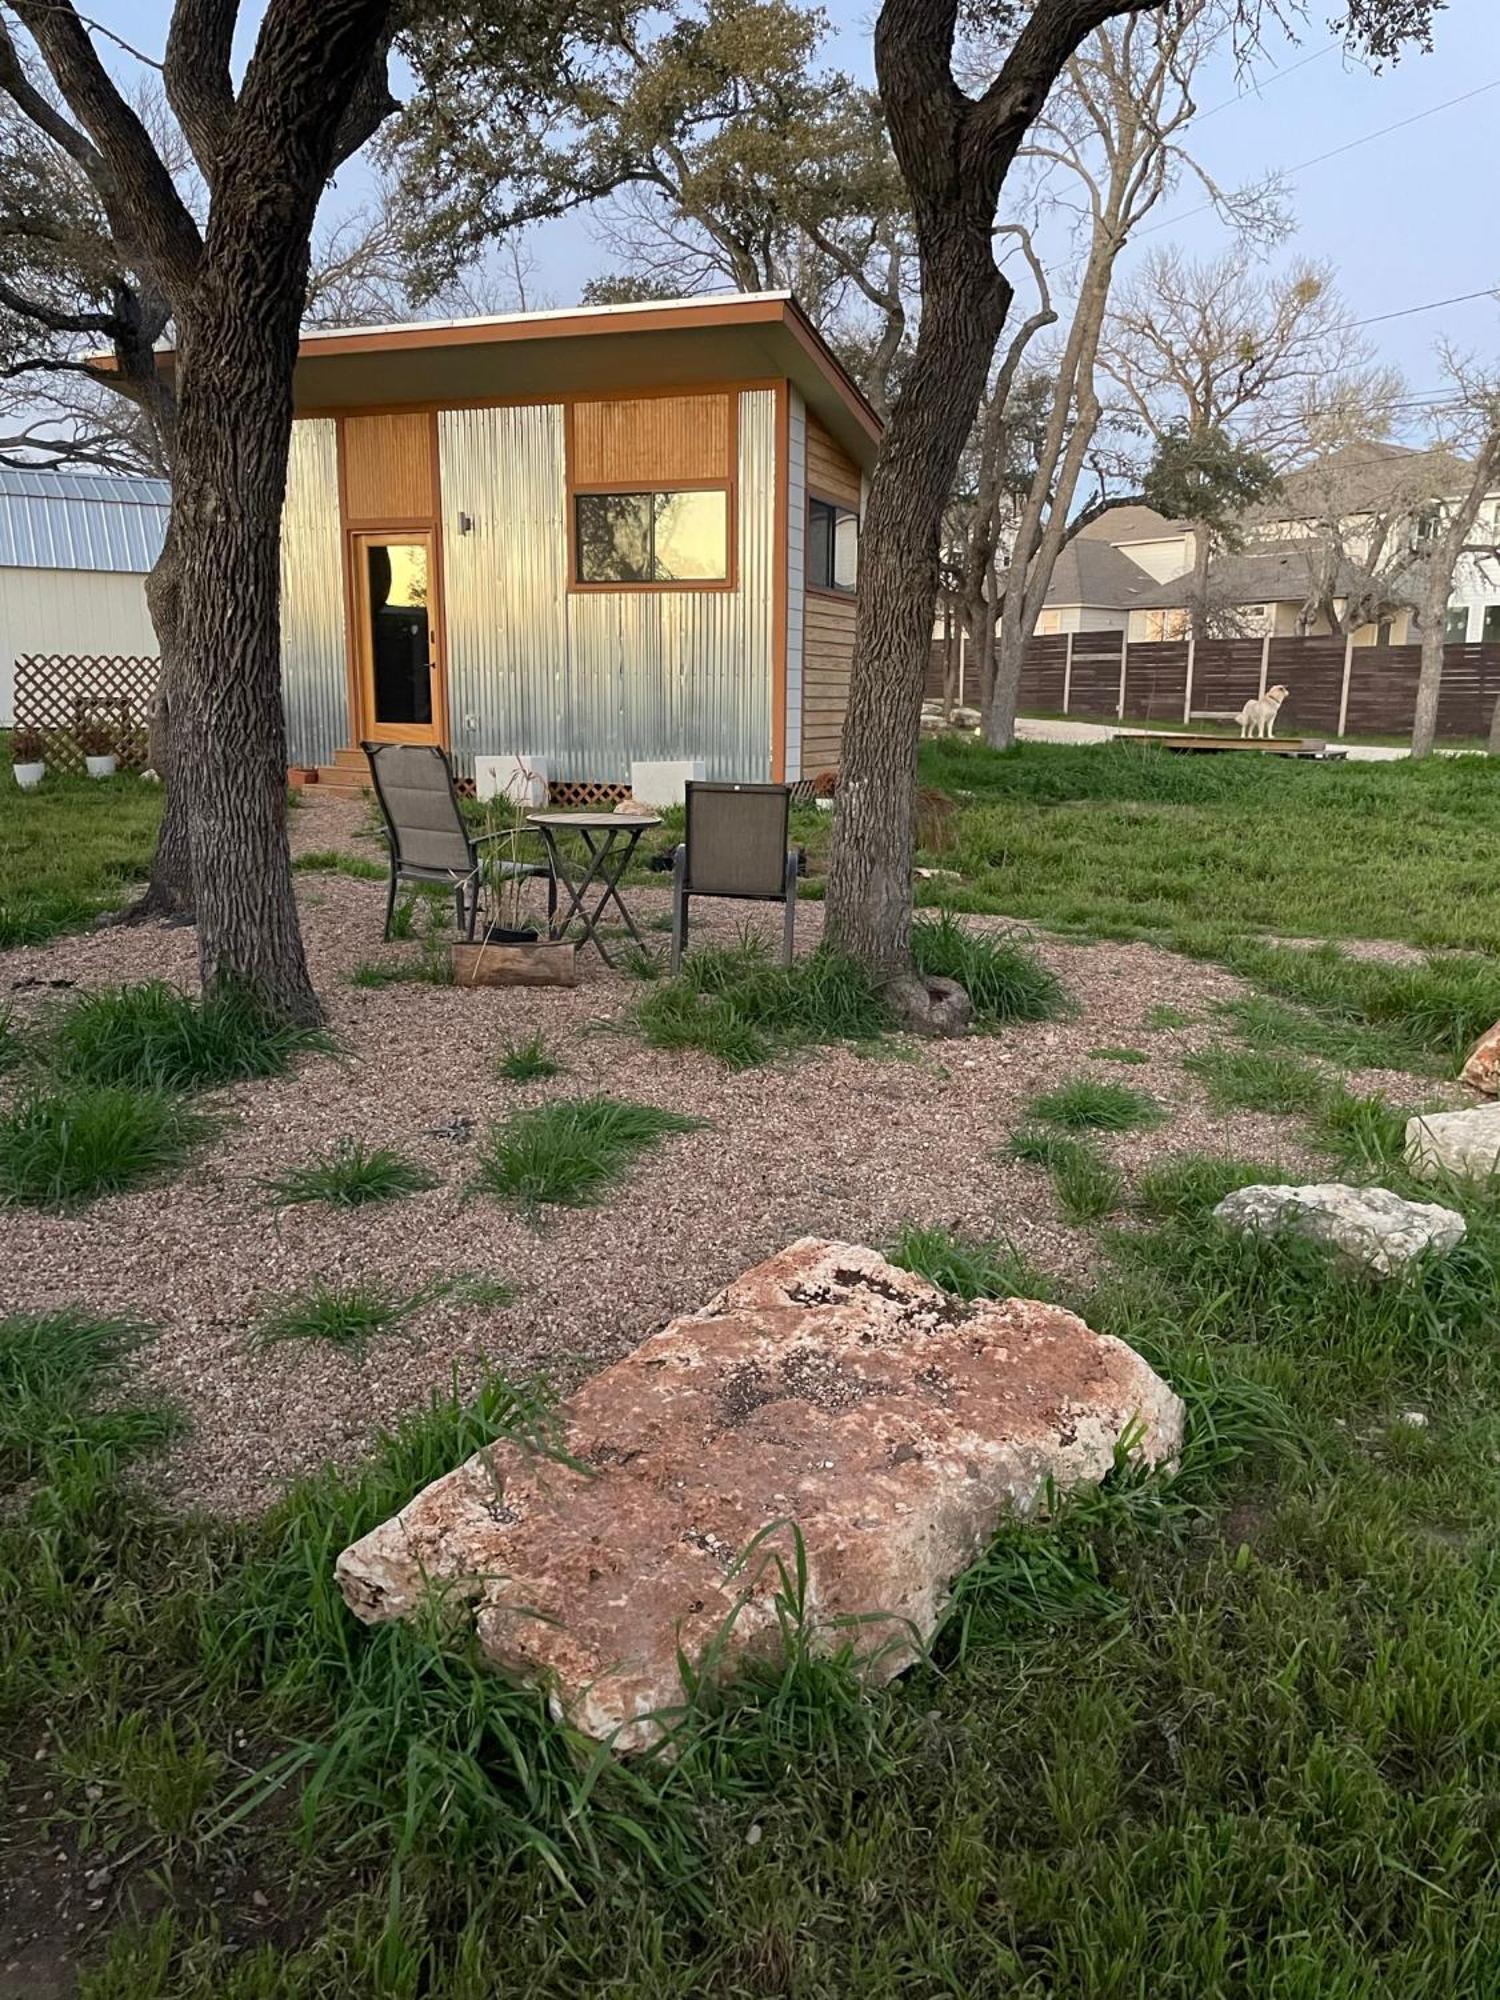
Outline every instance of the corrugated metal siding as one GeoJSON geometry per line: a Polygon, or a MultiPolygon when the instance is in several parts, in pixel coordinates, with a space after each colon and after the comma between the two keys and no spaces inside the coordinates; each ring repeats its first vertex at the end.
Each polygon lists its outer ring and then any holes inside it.
{"type": "Polygon", "coordinates": [[[453,747],[465,771],[477,752],[545,756],[555,778],[627,781],[633,759],[703,757],[709,776],[748,779],[768,777],[774,532],[775,397],[758,390],[740,397],[737,589],[730,591],[568,593],[564,418],[560,405],[446,412],[440,417],[446,631],[453,747]],[[458,514],[470,516],[471,531],[459,534],[458,514]]]}
{"type": "Polygon", "coordinates": [[[506,753],[557,758],[568,720],[564,431],[560,405],[442,412],[439,417],[440,482],[443,512],[443,580],[451,742],[456,762],[469,774],[476,753],[506,753]],[[472,523],[467,533],[459,533],[460,512],[472,523]]]}
{"type": "Polygon", "coordinates": [[[0,466],[0,568],[61,569],[144,574],[152,568],[162,547],[171,496],[165,481],[0,466]]]}
{"type": "Polygon", "coordinates": [[[337,749],[351,743],[352,728],[348,714],[346,632],[339,507],[336,425],[332,419],[303,419],[293,423],[281,546],[281,626],[283,697],[287,727],[289,761],[296,764],[328,763],[337,749]]]}
{"type": "Polygon", "coordinates": [[[786,780],[793,783],[802,777],[803,636],[804,632],[807,510],[806,409],[804,399],[794,387],[789,389],[787,676],[786,705],[786,780]]]}

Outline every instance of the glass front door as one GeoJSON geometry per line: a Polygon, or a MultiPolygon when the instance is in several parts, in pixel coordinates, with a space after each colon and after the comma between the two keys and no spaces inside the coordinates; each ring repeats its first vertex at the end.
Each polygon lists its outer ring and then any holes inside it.
{"type": "Polygon", "coordinates": [[[431,537],[424,534],[357,535],[354,552],[359,647],[364,713],[364,734],[375,740],[440,742],[439,719],[440,686],[435,639],[431,537]]]}

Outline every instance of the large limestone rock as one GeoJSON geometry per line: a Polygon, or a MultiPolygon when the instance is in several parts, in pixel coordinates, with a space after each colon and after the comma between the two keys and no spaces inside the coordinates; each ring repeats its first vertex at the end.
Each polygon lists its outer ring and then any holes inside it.
{"type": "Polygon", "coordinates": [[[743,1276],[701,1312],[679,1318],[565,1402],[559,1445],[576,1466],[502,1441],[436,1482],[338,1557],[337,1577],[351,1609],[369,1623],[409,1615],[433,1589],[474,1622],[483,1651],[502,1669],[549,1684],[555,1709],[622,1749],[643,1747],[661,1732],[656,1716],[682,1702],[677,1646],[695,1660],[732,1624],[722,1661],[777,1644],[778,1554],[791,1563],[795,1521],[806,1546],[808,1619],[823,1644],[852,1639],[882,1677],[900,1670],[935,1627],[953,1577],[983,1549],[1002,1515],[1036,1509],[1050,1480],[1060,1492],[1107,1474],[1122,1436],[1152,1465],[1178,1452],[1184,1410],[1178,1398],[1131,1349],[1058,1308],[1020,1299],[964,1305],[863,1247],[806,1238],[743,1276]],[[832,1621],[872,1614],[877,1623],[836,1629],[832,1621]]]}
{"type": "Polygon", "coordinates": [[[1404,1156],[1408,1168],[1420,1178],[1439,1179],[1447,1176],[1487,1182],[1500,1170],[1500,1102],[1457,1111],[1429,1113],[1412,1118],[1406,1125],[1404,1156]]]}
{"type": "Polygon", "coordinates": [[[1470,1054],[1461,1073],[1462,1081],[1480,1093],[1492,1097],[1500,1097],[1500,1022],[1481,1037],[1470,1054]]]}
{"type": "Polygon", "coordinates": [[[1434,1204],[1408,1201],[1383,1188],[1362,1188],[1339,1184],[1285,1185],[1253,1184],[1232,1192],[1213,1211],[1221,1221],[1242,1231],[1273,1233],[1287,1229],[1334,1246],[1344,1257],[1379,1276],[1391,1276],[1425,1253],[1446,1254],[1465,1236],[1465,1222],[1456,1211],[1434,1204]]]}

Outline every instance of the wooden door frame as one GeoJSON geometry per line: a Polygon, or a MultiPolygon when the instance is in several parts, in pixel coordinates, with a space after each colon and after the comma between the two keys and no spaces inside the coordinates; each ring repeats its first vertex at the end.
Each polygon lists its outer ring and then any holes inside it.
{"type": "Polygon", "coordinates": [[[439,534],[435,520],[363,523],[346,531],[346,561],[351,611],[351,720],[356,741],[429,743],[448,748],[447,673],[439,534]],[[433,668],[431,679],[432,722],[427,725],[378,724],[374,715],[373,664],[369,643],[370,628],[365,549],[369,544],[425,542],[428,553],[429,605],[429,643],[433,668]]]}

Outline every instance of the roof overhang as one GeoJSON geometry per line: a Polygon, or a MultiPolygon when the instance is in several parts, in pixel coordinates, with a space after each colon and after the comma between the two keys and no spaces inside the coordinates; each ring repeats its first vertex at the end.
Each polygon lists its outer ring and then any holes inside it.
{"type": "Polygon", "coordinates": [[[789,293],[711,297],[455,320],[307,331],[301,340],[294,379],[294,405],[299,415],[436,403],[443,405],[678,388],[785,377],[799,389],[809,407],[862,468],[873,463],[882,425],[862,394],[789,293]]]}

